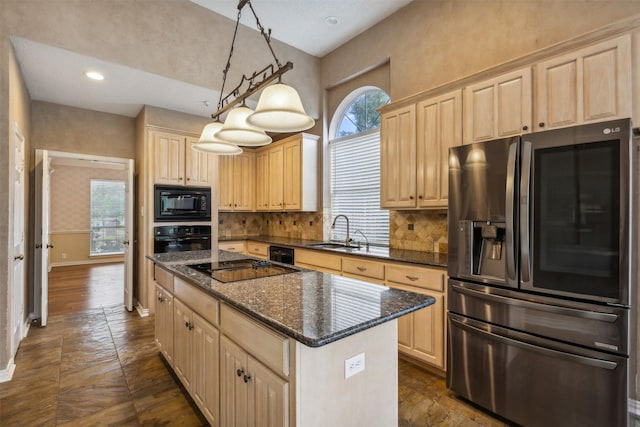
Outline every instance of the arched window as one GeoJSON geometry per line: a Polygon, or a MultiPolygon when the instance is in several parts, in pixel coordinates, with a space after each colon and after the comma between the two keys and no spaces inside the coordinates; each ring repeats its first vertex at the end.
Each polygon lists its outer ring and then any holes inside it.
{"type": "MultiPolygon", "coordinates": [[[[331,177],[330,181],[331,191],[331,217],[341,214],[348,215],[350,222],[350,236],[353,240],[365,243],[363,233],[370,244],[389,245],[389,212],[380,208],[380,116],[376,110],[389,102],[390,98],[384,91],[374,87],[363,87],[353,92],[345,98],[339,106],[330,124],[330,139],[329,146],[331,177]]],[[[346,238],[346,221],[338,221],[332,232],[331,239],[342,240],[346,238]]]]}

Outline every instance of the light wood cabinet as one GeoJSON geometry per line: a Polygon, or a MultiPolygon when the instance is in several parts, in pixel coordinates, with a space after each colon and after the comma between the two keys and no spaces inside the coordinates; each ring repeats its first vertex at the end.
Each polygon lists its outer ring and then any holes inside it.
{"type": "Polygon", "coordinates": [[[535,106],[536,130],[557,128],[632,116],[632,83],[631,34],[622,36],[540,62],[535,65],[535,106]]]}
{"type": "Polygon", "coordinates": [[[182,135],[153,131],[151,137],[154,155],[153,172],[155,184],[185,185],[200,186],[210,186],[216,178],[212,176],[212,171],[216,171],[211,162],[217,162],[217,156],[193,150],[191,146],[199,141],[195,138],[182,135]]]}
{"type": "Polygon", "coordinates": [[[449,149],[462,144],[462,92],[459,90],[424,101],[417,104],[417,196],[417,208],[447,208],[448,200],[449,149]]]}
{"type": "Polygon", "coordinates": [[[533,91],[531,67],[526,67],[521,69],[484,81],[467,86],[464,90],[464,143],[468,144],[527,133],[533,131],[532,120],[533,91]]]}
{"type": "Polygon", "coordinates": [[[269,259],[269,249],[270,245],[267,243],[251,241],[246,241],[246,251],[249,255],[264,259],[269,259]]]}
{"type": "Polygon", "coordinates": [[[297,266],[358,279],[372,283],[383,284],[390,287],[433,296],[436,300],[435,304],[404,316],[398,318],[398,350],[402,353],[445,371],[446,327],[445,316],[446,310],[445,269],[429,267],[412,264],[381,261],[364,257],[348,256],[316,250],[295,249],[295,262],[297,266]]]}
{"type": "Polygon", "coordinates": [[[174,328],[175,351],[174,370],[179,378],[207,419],[213,425],[218,425],[219,401],[219,331],[202,317],[192,310],[180,300],[175,299],[174,328]]]}
{"type": "Polygon", "coordinates": [[[156,283],[156,295],[155,332],[155,341],[159,350],[170,365],[173,365],[173,339],[174,317],[173,296],[164,288],[156,283]]]}
{"type": "Polygon", "coordinates": [[[398,109],[386,112],[381,115],[381,128],[380,135],[381,149],[380,153],[381,161],[381,200],[380,207],[385,208],[412,208],[416,206],[415,200],[416,190],[416,128],[415,105],[410,105],[398,109]]]}
{"type": "Polygon", "coordinates": [[[462,144],[462,93],[460,89],[449,93],[435,97],[395,110],[383,113],[381,125],[381,207],[392,209],[440,209],[448,207],[448,149],[462,144]]]}
{"type": "Polygon", "coordinates": [[[250,211],[254,210],[254,185],[256,181],[255,170],[255,153],[251,152],[246,152],[236,156],[220,156],[218,168],[219,176],[219,196],[218,211],[250,211]]]}
{"type": "Polygon", "coordinates": [[[269,151],[259,151],[256,153],[255,192],[255,206],[257,211],[269,211],[269,151]]]}
{"type": "Polygon", "coordinates": [[[246,241],[222,241],[218,243],[218,249],[227,251],[232,252],[241,253],[245,253],[246,249],[246,241]]]}
{"type": "Polygon", "coordinates": [[[263,211],[316,211],[318,207],[318,197],[317,136],[301,133],[279,141],[269,146],[258,149],[256,156],[256,210],[263,211]]]}

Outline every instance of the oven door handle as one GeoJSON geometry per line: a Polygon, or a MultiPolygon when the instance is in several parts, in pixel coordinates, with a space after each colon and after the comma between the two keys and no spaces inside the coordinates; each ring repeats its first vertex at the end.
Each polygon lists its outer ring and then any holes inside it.
{"type": "Polygon", "coordinates": [[[532,351],[541,354],[559,359],[608,370],[614,370],[618,367],[618,363],[611,361],[593,358],[565,352],[548,348],[507,337],[483,329],[464,322],[460,321],[456,315],[450,314],[448,319],[457,326],[470,332],[480,334],[508,345],[518,347],[528,351],[532,351]]]}
{"type": "Polygon", "coordinates": [[[548,312],[561,315],[565,315],[610,323],[614,323],[618,320],[619,316],[615,314],[590,311],[583,310],[560,306],[547,304],[539,302],[531,302],[519,299],[495,294],[491,293],[487,293],[468,288],[452,283],[451,287],[457,292],[479,298],[495,302],[501,303],[542,311],[548,312]]]}

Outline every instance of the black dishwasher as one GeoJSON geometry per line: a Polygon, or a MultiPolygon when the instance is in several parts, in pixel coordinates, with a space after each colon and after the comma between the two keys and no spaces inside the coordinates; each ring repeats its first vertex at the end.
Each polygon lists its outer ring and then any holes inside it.
{"type": "Polygon", "coordinates": [[[294,249],[292,248],[275,246],[271,245],[269,249],[269,260],[287,264],[294,265],[294,249]]]}

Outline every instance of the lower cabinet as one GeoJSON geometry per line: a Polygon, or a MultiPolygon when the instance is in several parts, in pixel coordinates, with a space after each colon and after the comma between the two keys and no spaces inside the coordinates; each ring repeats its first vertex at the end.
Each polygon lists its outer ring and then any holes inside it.
{"type": "Polygon", "coordinates": [[[157,347],[169,364],[173,366],[173,337],[174,319],[173,296],[164,288],[156,283],[156,302],[155,325],[155,340],[157,347]]]}
{"type": "Polygon", "coordinates": [[[174,305],[174,370],[179,378],[207,419],[213,425],[218,425],[219,377],[219,333],[217,329],[179,300],[175,298],[174,305]]]}
{"type": "Polygon", "coordinates": [[[221,377],[220,403],[221,407],[221,426],[289,426],[289,397],[288,382],[278,376],[225,336],[222,336],[220,345],[221,363],[220,373],[221,377]]]}

